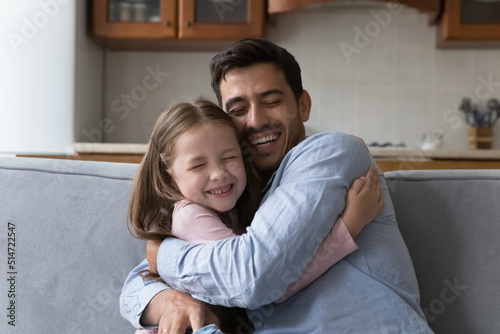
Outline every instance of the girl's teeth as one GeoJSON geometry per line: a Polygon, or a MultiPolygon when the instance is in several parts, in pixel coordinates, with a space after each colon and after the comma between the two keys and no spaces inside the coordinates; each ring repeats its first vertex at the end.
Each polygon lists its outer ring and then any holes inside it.
{"type": "Polygon", "coordinates": [[[229,186],[221,190],[213,191],[210,192],[214,194],[219,194],[227,192],[230,188],[231,187],[229,184],[229,186]]]}

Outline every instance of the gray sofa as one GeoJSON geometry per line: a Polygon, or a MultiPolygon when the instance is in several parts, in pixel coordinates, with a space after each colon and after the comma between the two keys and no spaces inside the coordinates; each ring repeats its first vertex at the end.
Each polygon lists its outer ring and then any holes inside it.
{"type": "MultiPolygon", "coordinates": [[[[126,274],[144,258],[145,242],[132,238],[126,227],[126,215],[132,176],[138,165],[112,163],[20,158],[0,158],[0,227],[2,278],[0,282],[2,317],[0,333],[133,333],[133,329],[119,314],[118,298],[126,274]]],[[[422,303],[432,328],[438,333],[500,333],[500,228],[497,201],[500,194],[500,171],[414,171],[386,173],[400,227],[413,259],[421,291],[422,303]]]]}

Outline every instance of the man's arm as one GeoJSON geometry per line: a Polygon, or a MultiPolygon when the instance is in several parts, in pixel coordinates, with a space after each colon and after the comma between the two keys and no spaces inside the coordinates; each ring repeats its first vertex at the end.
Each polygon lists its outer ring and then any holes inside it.
{"type": "Polygon", "coordinates": [[[169,328],[171,334],[184,333],[187,327],[191,327],[196,330],[208,324],[213,324],[220,325],[217,317],[202,303],[183,292],[170,289],[164,282],[152,282],[145,284],[138,273],[147,268],[147,262],[145,259],[140,265],[133,269],[127,278],[120,297],[120,314],[136,328],[148,328],[160,325],[162,329],[169,328]]]}
{"type": "Polygon", "coordinates": [[[300,276],[298,280],[288,285],[285,295],[279,299],[274,301],[276,303],[282,303],[301,290],[310,284],[319,277],[332,266],[346,256],[358,249],[358,248],[344,222],[340,216],[334,224],[330,232],[327,236],[321,243],[317,251],[300,276]]]}
{"type": "Polygon", "coordinates": [[[282,297],[290,283],[298,279],[332,226],[332,222],[340,215],[344,207],[344,199],[348,188],[355,179],[365,174],[370,165],[370,155],[357,140],[346,134],[336,133],[318,135],[308,138],[288,153],[277,172],[274,180],[245,235],[240,237],[202,245],[191,245],[179,240],[172,239],[164,241],[161,246],[158,258],[158,270],[163,279],[177,289],[186,291],[195,297],[206,302],[220,305],[245,307],[253,309],[282,297]]]}
{"type": "MultiPolygon", "coordinates": [[[[348,214],[349,228],[341,217],[337,219],[326,238],[321,242],[317,251],[302,273],[298,280],[289,285],[285,296],[275,302],[281,303],[311,283],[337,262],[357,249],[354,239],[360,232],[363,226],[369,223],[381,209],[380,204],[374,209],[365,208],[364,205],[370,205],[377,200],[376,186],[371,187],[372,184],[380,183],[378,175],[371,169],[367,174],[369,182],[365,183],[359,178],[354,184],[347,195],[351,197],[351,207],[347,206],[342,215],[348,214]],[[364,192],[360,192],[365,184],[364,192]]],[[[190,243],[200,244],[238,236],[227,227],[214,212],[198,204],[186,202],[176,204],[173,217],[172,232],[176,237],[190,243]]],[[[150,269],[157,273],[156,261],[161,241],[149,240],[147,250],[147,256],[150,269]]],[[[145,324],[146,313],[142,317],[145,324]]]]}
{"type": "MultiPolygon", "coordinates": [[[[157,326],[164,315],[168,315],[164,321],[168,324],[162,324],[170,329],[174,327],[183,327],[182,334],[186,327],[199,328],[204,324],[218,324],[218,320],[202,303],[183,292],[172,290],[162,282],[155,282],[146,285],[138,274],[141,270],[149,269],[147,262],[143,262],[130,273],[125,283],[121,296],[120,310],[123,316],[137,327],[144,327],[157,326]]],[[[190,242],[198,242],[202,243],[236,236],[220,219],[216,214],[202,206],[187,201],[179,206],[175,212],[172,230],[173,234],[180,238],[190,242]]],[[[148,241],[148,254],[151,249],[156,241],[148,241]]]]}
{"type": "Polygon", "coordinates": [[[142,328],[147,327],[147,323],[141,323],[141,318],[145,309],[153,298],[159,293],[169,288],[165,283],[159,282],[151,282],[146,285],[139,273],[140,271],[148,269],[148,265],[147,260],[145,260],[130,272],[126,280],[120,296],[120,314],[126,319],[136,328],[142,328]]]}

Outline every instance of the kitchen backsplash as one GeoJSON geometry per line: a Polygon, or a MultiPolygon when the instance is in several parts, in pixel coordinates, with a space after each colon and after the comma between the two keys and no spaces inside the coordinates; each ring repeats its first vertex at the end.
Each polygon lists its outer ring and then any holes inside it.
{"type": "MultiPolygon", "coordinates": [[[[277,15],[273,24],[267,27],[267,38],[289,50],[297,59],[302,68],[304,88],[311,94],[313,102],[310,120],[305,124],[308,134],[324,131],[342,131],[362,137],[367,142],[391,142],[397,144],[404,142],[409,149],[415,146],[425,132],[445,133],[443,149],[467,149],[467,126],[457,109],[463,97],[469,97],[483,105],[492,97],[500,98],[500,50],[467,49],[463,50],[437,50],[435,46],[436,27],[428,24],[428,15],[412,9],[400,7],[402,11],[390,13],[386,7],[371,8],[328,8],[305,10],[277,15]]],[[[211,92],[208,64],[214,52],[105,52],[104,115],[101,126],[105,142],[123,142],[142,143],[146,142],[156,118],[165,106],[181,99],[204,97],[215,101],[215,95],[211,92]]],[[[500,129],[497,123],[493,147],[500,148],[500,129]]]]}

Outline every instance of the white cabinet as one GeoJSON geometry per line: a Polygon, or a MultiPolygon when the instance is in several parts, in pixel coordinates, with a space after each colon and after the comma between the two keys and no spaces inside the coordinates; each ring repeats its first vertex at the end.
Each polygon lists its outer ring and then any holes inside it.
{"type": "Polygon", "coordinates": [[[3,1],[0,16],[1,51],[0,60],[0,154],[74,154],[73,144],[81,137],[82,130],[90,131],[97,128],[102,116],[102,67],[103,51],[88,39],[85,16],[88,2],[79,0],[25,0],[21,1],[3,1]]]}
{"type": "Polygon", "coordinates": [[[66,153],[72,151],[73,141],[73,126],[75,49],[76,1],[50,1],[24,0],[22,1],[4,1],[0,13],[0,20],[2,27],[2,36],[8,36],[2,39],[2,59],[0,71],[0,89],[1,93],[0,106],[0,153],[66,153]]]}

